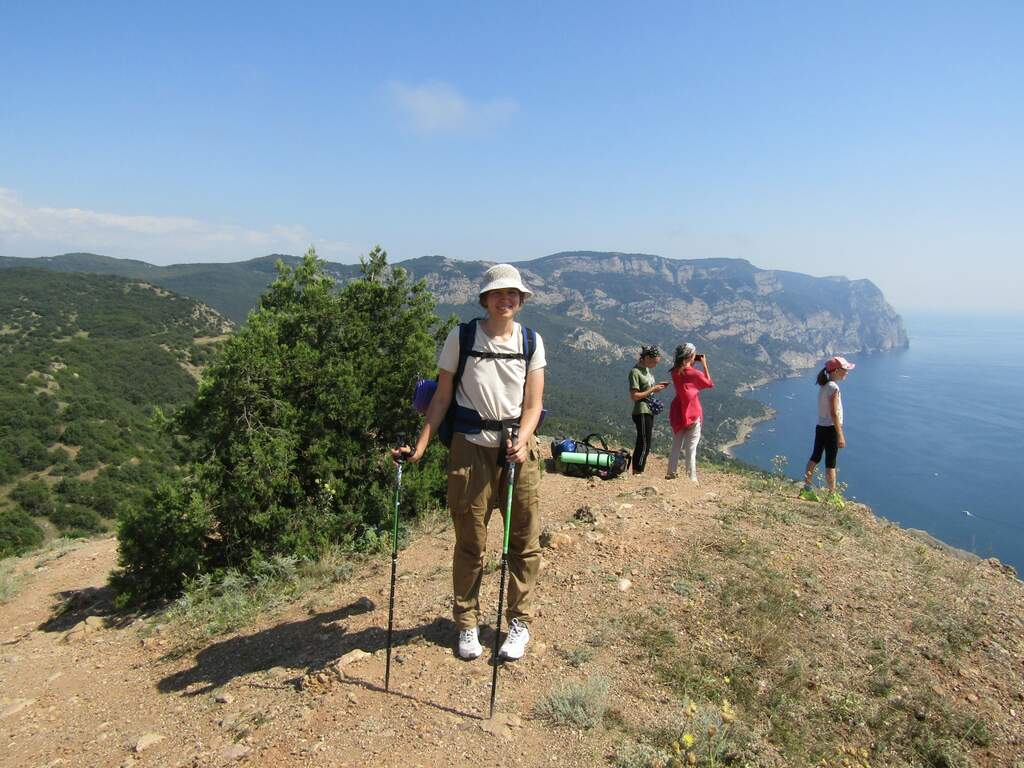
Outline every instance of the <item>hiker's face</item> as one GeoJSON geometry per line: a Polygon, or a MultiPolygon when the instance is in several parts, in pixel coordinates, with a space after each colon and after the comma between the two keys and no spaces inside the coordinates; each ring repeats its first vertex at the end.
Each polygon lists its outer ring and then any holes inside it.
{"type": "Polygon", "coordinates": [[[644,356],[640,359],[642,360],[642,365],[647,368],[653,368],[659,364],[660,360],[660,356],[644,356]]]}
{"type": "Polygon", "coordinates": [[[513,315],[517,312],[521,305],[521,297],[519,291],[513,288],[506,289],[498,289],[488,292],[485,296],[486,306],[489,314],[494,317],[499,317],[513,315]]]}

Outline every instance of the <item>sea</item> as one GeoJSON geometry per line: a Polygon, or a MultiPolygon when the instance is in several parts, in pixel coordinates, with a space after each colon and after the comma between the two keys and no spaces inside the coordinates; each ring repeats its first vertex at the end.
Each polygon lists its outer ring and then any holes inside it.
{"type": "MultiPolygon", "coordinates": [[[[875,513],[902,526],[922,529],[952,546],[1013,565],[1024,576],[1024,316],[962,316],[914,314],[904,316],[911,345],[906,350],[847,356],[856,366],[841,385],[847,446],[839,453],[839,482],[847,484],[846,496],[869,505],[875,513]]],[[[815,369],[799,377],[773,382],[748,394],[776,411],[774,419],[757,424],[746,441],[732,450],[734,457],[771,471],[774,456],[786,457],[785,471],[792,479],[800,478],[812,448],[816,411],[815,369]]]]}

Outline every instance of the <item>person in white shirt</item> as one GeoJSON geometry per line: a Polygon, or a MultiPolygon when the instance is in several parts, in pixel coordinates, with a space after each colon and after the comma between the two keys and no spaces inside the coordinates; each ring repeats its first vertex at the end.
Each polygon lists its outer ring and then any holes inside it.
{"type": "Polygon", "coordinates": [[[508,634],[498,654],[504,659],[520,659],[529,641],[529,623],[533,616],[531,593],[538,577],[541,557],[539,487],[541,478],[540,453],[535,433],[541,414],[546,361],[542,337],[535,333],[534,349],[527,362],[524,346],[526,334],[515,318],[530,294],[516,268],[506,263],[489,268],[480,283],[479,302],[487,311],[486,317],[476,322],[473,356],[468,357],[457,388],[453,387],[460,356],[460,332],[458,326],[449,334],[440,354],[438,381],[414,449],[404,448],[410,462],[419,461],[447,413],[453,397],[459,407],[449,453],[447,498],[456,536],[453,559],[454,619],[459,630],[458,655],[467,660],[482,655],[478,629],[480,617],[479,595],[486,545],[487,526],[493,509],[498,506],[504,515],[505,462],[516,462],[508,551],[509,579],[507,602],[508,634]],[[512,442],[505,426],[518,422],[518,438],[512,442]]]}
{"type": "Polygon", "coordinates": [[[843,507],[843,500],[837,490],[837,466],[838,450],[847,446],[843,426],[843,411],[839,384],[855,366],[844,358],[837,356],[829,359],[817,376],[816,382],[819,386],[818,399],[818,419],[812,453],[806,467],[804,485],[799,495],[802,499],[813,501],[821,500],[811,484],[814,471],[824,454],[826,466],[826,481],[828,489],[826,500],[839,508],[843,507]]]}

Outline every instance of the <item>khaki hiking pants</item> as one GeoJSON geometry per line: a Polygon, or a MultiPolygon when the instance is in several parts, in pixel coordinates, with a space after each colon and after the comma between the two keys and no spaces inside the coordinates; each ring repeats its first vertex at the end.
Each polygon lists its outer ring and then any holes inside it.
{"type": "MultiPolygon", "coordinates": [[[[492,511],[497,508],[504,519],[507,482],[503,463],[498,465],[498,454],[505,449],[481,447],[468,442],[463,434],[457,432],[453,437],[449,453],[447,498],[456,536],[453,560],[454,621],[460,630],[478,626],[480,619],[479,593],[482,577],[488,525],[492,511]]],[[[530,595],[537,579],[541,559],[539,493],[541,473],[538,442],[535,436],[531,442],[528,459],[516,468],[509,541],[508,566],[507,620],[518,618],[526,622],[533,616],[530,595]]]]}

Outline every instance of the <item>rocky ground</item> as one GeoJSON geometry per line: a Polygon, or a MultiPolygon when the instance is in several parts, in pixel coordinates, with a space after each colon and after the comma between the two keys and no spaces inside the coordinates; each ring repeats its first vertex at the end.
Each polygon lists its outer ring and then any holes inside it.
{"type": "MultiPolygon", "coordinates": [[[[490,653],[471,663],[455,658],[450,589],[451,529],[441,520],[425,527],[400,554],[391,694],[383,690],[390,562],[386,557],[361,565],[351,579],[302,598],[243,631],[215,638],[196,652],[179,655],[175,627],[159,616],[122,618],[113,613],[106,581],[117,554],[113,539],[92,541],[18,560],[19,590],[0,610],[0,765],[7,766],[463,766],[710,765],[717,742],[731,735],[720,759],[753,765],[936,765],[944,753],[971,765],[1017,766],[1024,747],[1024,585],[995,562],[963,559],[930,546],[852,504],[842,512],[793,500],[792,486],[708,468],[699,487],[684,480],[664,480],[664,460],[652,456],[646,475],[602,482],[547,475],[544,480],[545,550],[532,643],[524,660],[500,667],[497,718],[487,719],[491,678],[490,653]],[[565,727],[542,717],[537,705],[564,683],[589,681],[608,685],[606,708],[595,728],[565,727]],[[680,725],[676,737],[664,735],[669,721],[680,725]]],[[[499,572],[486,574],[481,604],[496,608],[499,572]]],[[[491,524],[492,547],[500,540],[500,517],[491,524]]]]}

